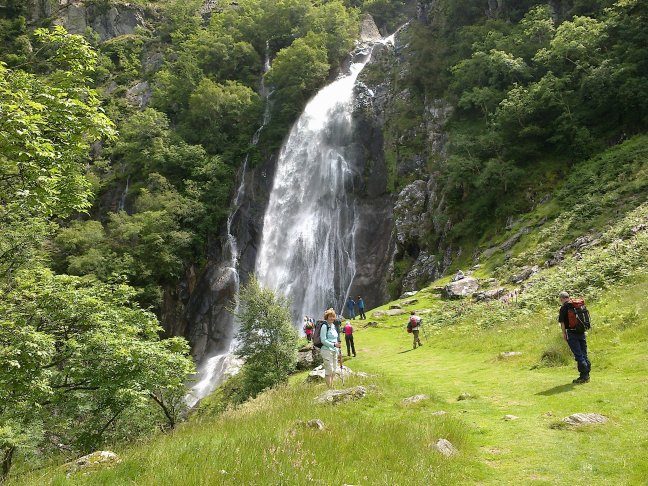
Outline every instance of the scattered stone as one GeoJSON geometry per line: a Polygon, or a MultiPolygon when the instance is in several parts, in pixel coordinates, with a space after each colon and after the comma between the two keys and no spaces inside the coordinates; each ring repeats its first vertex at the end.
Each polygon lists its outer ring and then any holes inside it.
{"type": "Polygon", "coordinates": [[[474,271],[479,269],[480,267],[481,269],[481,264],[476,264],[471,267],[470,268],[471,271],[474,271]]]}
{"type": "Polygon", "coordinates": [[[391,304],[389,308],[390,310],[395,309],[401,309],[401,306],[397,304],[391,304]]]}
{"type": "Polygon", "coordinates": [[[367,391],[365,387],[361,386],[352,387],[352,388],[337,390],[328,390],[323,394],[314,399],[316,403],[327,404],[335,404],[347,401],[361,399],[366,395],[367,391]]]}
{"type": "Polygon", "coordinates": [[[379,323],[375,321],[371,321],[362,326],[364,328],[370,327],[374,328],[379,327],[379,323]]]}
{"type": "Polygon", "coordinates": [[[404,399],[401,401],[405,404],[411,404],[430,399],[429,398],[429,396],[424,394],[420,394],[413,396],[404,399]]]}
{"type": "Polygon", "coordinates": [[[495,300],[499,298],[506,293],[506,288],[498,288],[494,289],[475,293],[473,296],[478,302],[483,301],[495,300]]]}
{"type": "Polygon", "coordinates": [[[602,415],[594,413],[578,413],[568,416],[562,420],[569,425],[577,426],[593,424],[602,424],[607,422],[608,418],[602,415]]]}
{"type": "Polygon", "coordinates": [[[401,304],[403,306],[408,306],[413,305],[419,302],[418,299],[409,299],[407,300],[401,301],[400,305],[401,304]]]}
{"type": "Polygon", "coordinates": [[[518,420],[519,418],[519,417],[514,415],[508,414],[503,417],[504,420],[509,421],[518,420]]]}
{"type": "Polygon", "coordinates": [[[435,286],[430,289],[432,293],[437,294],[443,294],[444,292],[445,287],[441,286],[435,286]]]}
{"type": "Polygon", "coordinates": [[[409,292],[404,292],[399,298],[401,299],[414,296],[415,295],[419,292],[417,291],[407,291],[409,292]]]}
{"type": "Polygon", "coordinates": [[[461,280],[465,278],[465,275],[463,271],[459,270],[452,279],[452,282],[456,282],[461,280]]]}
{"type": "Polygon", "coordinates": [[[509,351],[507,352],[501,352],[499,355],[500,358],[507,358],[511,357],[520,356],[522,355],[522,352],[509,351]]]}
{"type": "Polygon", "coordinates": [[[387,314],[383,311],[376,311],[372,313],[372,316],[375,318],[380,318],[385,316],[387,314]]]}
{"type": "MultiPolygon", "coordinates": [[[[325,371],[322,365],[319,365],[310,372],[305,382],[308,383],[317,383],[325,381],[325,371]]],[[[343,366],[341,371],[339,367],[336,367],[335,371],[336,375],[342,374],[344,378],[351,376],[369,376],[365,373],[361,372],[356,373],[346,366],[343,366]]]]}
{"type": "Polygon", "coordinates": [[[539,267],[537,265],[532,267],[526,266],[522,268],[518,274],[512,276],[509,280],[512,283],[520,283],[526,280],[539,271],[539,267]]]}
{"type": "Polygon", "coordinates": [[[444,287],[444,297],[451,299],[455,299],[470,296],[477,291],[479,287],[479,283],[477,279],[473,277],[465,277],[460,280],[452,282],[444,287]]]}
{"type": "Polygon", "coordinates": [[[320,430],[324,430],[325,426],[322,420],[318,419],[310,419],[312,420],[305,421],[301,420],[297,420],[296,423],[299,426],[313,428],[320,430]]]}
{"type": "Polygon", "coordinates": [[[465,392],[463,393],[462,393],[458,396],[457,401],[461,401],[471,399],[475,398],[474,397],[472,394],[465,392]]]}
{"type": "Polygon", "coordinates": [[[442,454],[447,457],[449,457],[457,454],[458,450],[454,447],[452,443],[446,439],[441,438],[433,445],[433,449],[434,448],[442,454]]]}
{"type": "Polygon", "coordinates": [[[511,249],[521,238],[523,236],[529,233],[531,229],[524,227],[517,232],[498,247],[503,251],[507,251],[511,249]]]}
{"type": "Polygon", "coordinates": [[[447,412],[445,411],[437,411],[431,414],[433,416],[440,416],[447,415],[447,412]]]}
{"type": "Polygon", "coordinates": [[[75,472],[81,470],[93,469],[106,466],[111,466],[121,462],[120,458],[114,452],[108,451],[97,451],[79,458],[67,464],[68,472],[75,472]]]}
{"type": "Polygon", "coordinates": [[[402,309],[391,309],[385,312],[389,316],[395,316],[399,315],[406,314],[406,311],[402,309]]]}

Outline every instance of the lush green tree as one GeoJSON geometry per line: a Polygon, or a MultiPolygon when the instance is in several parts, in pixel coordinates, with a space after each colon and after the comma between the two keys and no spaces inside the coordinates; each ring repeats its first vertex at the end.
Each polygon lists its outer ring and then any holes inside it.
{"type": "Polygon", "coordinates": [[[240,292],[240,306],[236,316],[240,324],[236,339],[240,343],[236,352],[239,357],[245,360],[243,372],[243,396],[254,396],[266,388],[285,382],[296,364],[298,335],[291,322],[288,300],[269,289],[262,287],[254,276],[240,292]]]}
{"type": "Polygon", "coordinates": [[[107,431],[132,410],[163,404],[169,414],[177,407],[177,399],[167,404],[166,397],[176,396],[185,389],[185,380],[194,369],[185,340],[176,338],[159,341],[160,329],[156,317],[133,304],[134,290],[123,285],[105,285],[92,280],[62,275],[57,276],[46,270],[19,273],[12,288],[4,288],[5,297],[0,305],[0,428],[0,449],[9,459],[17,446],[28,443],[19,436],[27,431],[40,433],[40,437],[30,437],[37,443],[55,435],[60,442],[84,451],[97,447],[107,431]]]}
{"type": "Polygon", "coordinates": [[[259,96],[250,88],[235,81],[227,81],[223,84],[213,82],[209,78],[204,78],[190,97],[185,123],[186,138],[190,141],[201,144],[210,153],[224,153],[229,154],[243,151],[247,147],[255,129],[255,124],[260,119],[262,108],[259,96]]]}

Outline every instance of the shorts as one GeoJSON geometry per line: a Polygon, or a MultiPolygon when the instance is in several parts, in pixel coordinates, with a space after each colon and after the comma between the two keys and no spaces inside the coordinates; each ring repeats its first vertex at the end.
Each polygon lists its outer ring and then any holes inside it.
{"type": "Polygon", "coordinates": [[[325,375],[328,376],[334,375],[337,365],[337,352],[328,350],[329,349],[321,348],[320,352],[323,359],[323,367],[325,371],[325,375]]]}

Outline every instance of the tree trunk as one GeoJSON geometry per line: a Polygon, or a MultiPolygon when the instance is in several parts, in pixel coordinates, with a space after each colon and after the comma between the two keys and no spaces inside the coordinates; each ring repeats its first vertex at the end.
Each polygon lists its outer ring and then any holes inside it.
{"type": "Polygon", "coordinates": [[[2,467],[0,473],[0,482],[4,482],[4,481],[8,476],[12,463],[13,455],[15,451],[15,446],[11,446],[4,449],[4,457],[2,457],[2,467]]]}

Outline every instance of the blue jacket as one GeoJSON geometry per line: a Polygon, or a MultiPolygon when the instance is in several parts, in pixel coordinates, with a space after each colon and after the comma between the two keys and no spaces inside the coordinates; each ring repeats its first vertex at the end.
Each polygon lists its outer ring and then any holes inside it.
{"type": "Polygon", "coordinates": [[[322,325],[320,331],[320,336],[322,344],[322,349],[326,349],[330,351],[337,352],[335,345],[338,341],[338,334],[333,324],[322,325]]]}

